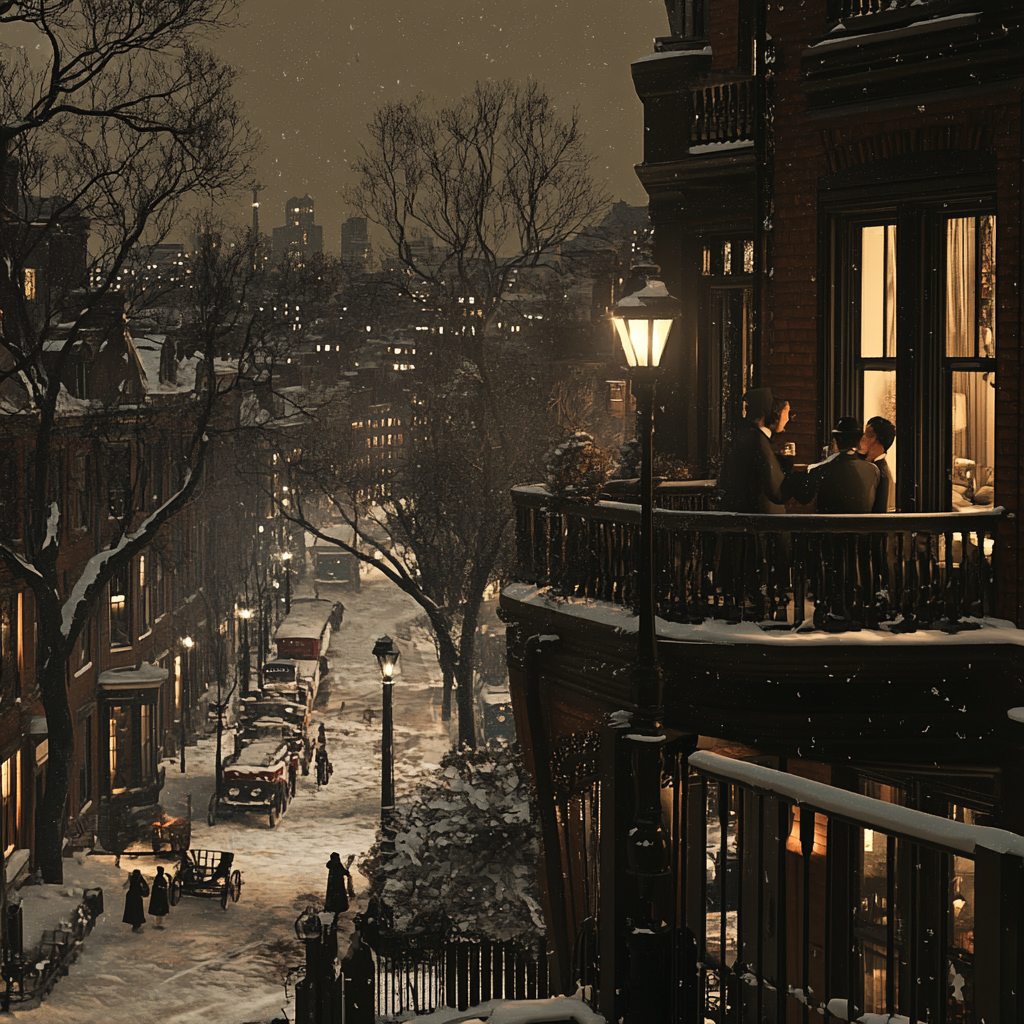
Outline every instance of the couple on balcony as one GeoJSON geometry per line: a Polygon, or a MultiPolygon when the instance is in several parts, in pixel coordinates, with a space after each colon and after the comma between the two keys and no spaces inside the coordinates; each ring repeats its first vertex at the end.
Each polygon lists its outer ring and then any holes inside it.
{"type": "MultiPolygon", "coordinates": [[[[778,457],[770,446],[771,435],[783,432],[791,417],[789,402],[774,398],[770,389],[761,387],[745,394],[745,420],[724,462],[719,480],[722,510],[765,515],[785,514],[786,501],[793,499],[805,505],[815,501],[817,512],[824,514],[866,514],[887,511],[891,482],[884,456],[896,433],[892,423],[880,417],[871,418],[863,431],[853,417],[841,417],[832,432],[832,454],[802,475],[792,472],[792,450],[778,457]]],[[[737,534],[721,540],[715,575],[726,601],[727,613],[744,617],[743,604],[753,605],[755,618],[787,621],[791,590],[790,569],[793,563],[793,542],[788,532],[767,531],[752,538],[737,534]]],[[[815,622],[821,627],[861,628],[854,624],[858,577],[857,550],[846,543],[827,536],[821,540],[820,563],[809,571],[808,583],[815,596],[815,622]]],[[[870,582],[867,593],[878,589],[870,582]]]]}
{"type": "Polygon", "coordinates": [[[724,460],[719,480],[721,510],[762,514],[784,514],[787,501],[794,499],[803,504],[816,503],[816,511],[825,514],[856,514],[883,513],[887,511],[891,481],[884,455],[896,436],[893,424],[882,417],[873,417],[862,430],[854,417],[841,417],[832,431],[832,454],[803,474],[792,473],[792,452],[777,456],[769,443],[773,434],[782,434],[791,417],[789,402],[773,397],[770,387],[750,390],[744,395],[745,417],[732,447],[724,460]]]}

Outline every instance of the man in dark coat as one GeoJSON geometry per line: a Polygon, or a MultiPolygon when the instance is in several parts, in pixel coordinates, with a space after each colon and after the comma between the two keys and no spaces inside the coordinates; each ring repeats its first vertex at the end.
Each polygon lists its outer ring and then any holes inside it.
{"type": "Polygon", "coordinates": [[[890,421],[880,416],[876,416],[868,419],[858,446],[858,452],[866,462],[874,465],[879,471],[879,480],[871,513],[885,514],[890,506],[892,479],[886,458],[886,453],[895,440],[895,425],[890,421]]]}
{"type": "MultiPolygon", "coordinates": [[[[784,432],[790,415],[789,403],[774,399],[770,388],[749,390],[744,396],[745,416],[725,457],[719,477],[720,509],[731,512],[778,515],[785,513],[785,504],[791,495],[791,477],[787,475],[787,468],[770,447],[771,434],[784,432]]],[[[717,571],[725,584],[742,577],[747,601],[753,604],[755,618],[784,617],[791,558],[789,536],[784,533],[769,536],[766,549],[760,554],[738,534],[723,538],[717,571]],[[768,580],[762,580],[758,570],[763,559],[769,566],[768,580]]],[[[734,595],[737,605],[744,603],[740,592],[734,595]]]]}
{"type": "Polygon", "coordinates": [[[805,503],[816,499],[816,511],[821,514],[866,514],[872,512],[879,481],[879,470],[875,465],[860,458],[857,451],[863,433],[858,422],[852,417],[841,417],[832,431],[834,452],[829,458],[810,469],[806,477],[795,490],[799,499],[805,503]]]}
{"type": "MultiPolygon", "coordinates": [[[[788,479],[782,464],[771,448],[770,441],[772,431],[766,422],[772,414],[773,398],[771,388],[749,390],[744,396],[745,416],[725,457],[719,477],[720,506],[723,511],[766,514],[783,514],[789,495],[788,479]]],[[[776,430],[781,434],[789,417],[788,404],[783,407],[776,430]]]]}
{"type": "Polygon", "coordinates": [[[347,868],[341,861],[338,852],[333,852],[327,864],[328,876],[324,911],[336,913],[347,911],[349,904],[348,899],[347,884],[350,874],[347,868]]]}
{"type": "Polygon", "coordinates": [[[158,866],[156,876],[152,884],[152,893],[149,906],[149,914],[157,918],[156,929],[163,929],[162,919],[169,913],[168,888],[168,878],[162,866],[158,866]]]}
{"type": "Polygon", "coordinates": [[[146,920],[144,905],[144,897],[149,894],[149,887],[139,869],[134,869],[128,879],[124,913],[121,921],[132,925],[132,932],[139,933],[146,920]]]}

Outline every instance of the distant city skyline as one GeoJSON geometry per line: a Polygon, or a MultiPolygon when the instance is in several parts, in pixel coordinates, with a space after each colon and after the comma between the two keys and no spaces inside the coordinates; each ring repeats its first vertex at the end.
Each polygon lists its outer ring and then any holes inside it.
{"type": "MultiPolygon", "coordinates": [[[[440,0],[428,7],[395,0],[346,12],[325,0],[305,0],[285,6],[266,0],[248,0],[240,8],[244,26],[229,30],[213,42],[218,53],[242,72],[236,91],[251,122],[262,131],[265,151],[259,162],[261,232],[283,225],[286,200],[309,193],[315,203],[315,223],[323,227],[325,252],[339,253],[343,220],[356,213],[344,204],[340,189],[352,180],[347,164],[357,156],[366,124],[381,103],[422,94],[441,99],[457,98],[483,78],[537,78],[566,115],[577,105],[595,161],[594,169],[613,199],[643,205],[647,199],[632,167],[642,159],[643,114],[630,79],[630,62],[653,51],[653,37],[669,33],[662,0],[649,0],[628,10],[607,0],[524,0],[514,8],[472,5],[456,0],[440,0]]],[[[248,198],[242,197],[234,221],[249,223],[248,198]]]]}

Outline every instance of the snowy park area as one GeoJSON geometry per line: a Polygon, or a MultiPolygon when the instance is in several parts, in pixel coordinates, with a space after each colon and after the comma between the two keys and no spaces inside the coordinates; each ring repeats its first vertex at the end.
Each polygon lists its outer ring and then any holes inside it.
{"type": "MultiPolygon", "coordinates": [[[[294,971],[303,961],[303,949],[294,932],[294,921],[307,905],[324,902],[327,860],[332,851],[359,859],[373,844],[380,813],[381,687],[379,670],[371,651],[375,640],[387,631],[401,650],[401,671],[394,688],[397,803],[421,777],[433,770],[450,743],[440,720],[440,674],[432,641],[420,625],[418,607],[380,575],[364,580],[361,591],[346,591],[344,623],[332,636],[328,654],[330,673],[321,687],[313,717],[312,735],[323,722],[334,773],[329,785],[318,792],[314,776],[299,777],[297,795],[275,829],[270,829],[265,815],[239,813],[208,827],[205,810],[215,784],[215,740],[212,736],[186,749],[186,773],[180,773],[178,760],[167,760],[163,807],[168,815],[184,815],[189,792],[193,801],[192,849],[231,850],[243,881],[240,900],[222,909],[219,900],[183,896],[158,931],[151,918],[138,935],[121,922],[127,877],[136,867],[151,881],[159,863],[169,868],[171,859],[125,856],[116,868],[113,856],[80,854],[66,861],[64,886],[25,886],[22,890],[26,951],[36,946],[44,929],[54,928],[80,904],[84,888],[102,887],[105,910],[84,943],[80,957],[39,1008],[2,1015],[37,1024],[243,1024],[270,1021],[283,1010],[294,1019],[294,971]]],[[[366,883],[353,865],[356,899],[344,918],[349,921],[364,905],[366,883]]],[[[352,926],[345,924],[339,944],[343,952],[352,926]]]]}

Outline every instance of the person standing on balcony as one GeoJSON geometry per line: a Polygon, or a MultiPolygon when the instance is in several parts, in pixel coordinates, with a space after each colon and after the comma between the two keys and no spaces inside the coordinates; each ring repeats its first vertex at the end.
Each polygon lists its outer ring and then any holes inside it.
{"type": "Polygon", "coordinates": [[[874,465],[879,470],[879,478],[871,513],[884,514],[889,510],[892,479],[886,458],[887,451],[895,441],[895,425],[890,421],[880,416],[874,416],[866,422],[858,447],[858,453],[865,461],[874,465]]]}
{"type": "Polygon", "coordinates": [[[745,415],[731,447],[725,457],[719,477],[720,507],[722,511],[762,514],[783,514],[790,494],[789,479],[784,465],[772,450],[770,442],[773,433],[783,433],[790,416],[790,404],[783,401],[777,412],[777,421],[773,424],[775,402],[770,388],[752,389],[744,394],[745,415]]]}
{"type": "Polygon", "coordinates": [[[880,474],[877,466],[862,459],[858,453],[863,432],[858,421],[851,416],[840,417],[831,433],[833,453],[824,461],[810,468],[805,478],[796,489],[796,497],[804,504],[816,499],[816,511],[821,514],[867,514],[873,512],[879,483],[880,474]]]}

